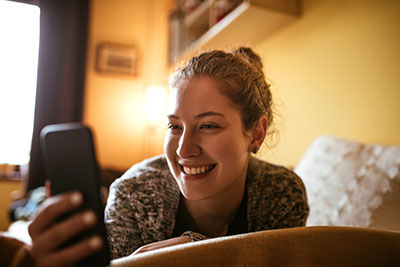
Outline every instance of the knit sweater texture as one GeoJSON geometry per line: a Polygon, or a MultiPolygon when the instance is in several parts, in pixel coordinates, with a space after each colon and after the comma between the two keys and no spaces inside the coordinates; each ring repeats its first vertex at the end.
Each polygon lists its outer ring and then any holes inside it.
{"type": "MultiPolygon", "coordinates": [[[[165,156],[160,155],[137,164],[130,168],[122,177],[115,180],[111,186],[105,212],[105,219],[112,259],[129,255],[141,246],[170,238],[173,232],[180,199],[180,191],[177,183],[169,170],[165,156]]],[[[309,212],[305,187],[301,179],[293,172],[281,166],[274,165],[251,156],[246,178],[246,187],[248,196],[247,205],[247,212],[248,232],[283,228],[304,226],[309,212]]]]}

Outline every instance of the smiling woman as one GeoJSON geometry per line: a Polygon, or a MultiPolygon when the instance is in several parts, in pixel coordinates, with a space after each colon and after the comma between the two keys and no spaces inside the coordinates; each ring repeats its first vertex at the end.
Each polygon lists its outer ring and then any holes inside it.
{"type": "MultiPolygon", "coordinates": [[[[304,226],[308,215],[309,210],[304,186],[300,178],[288,169],[256,159],[253,155],[263,143],[269,127],[273,121],[271,93],[264,77],[260,58],[250,48],[241,48],[231,53],[214,51],[201,54],[190,60],[184,68],[175,73],[170,85],[170,101],[168,111],[168,127],[164,144],[164,154],[144,161],[135,165],[111,185],[105,213],[105,219],[112,258],[118,258],[173,245],[210,238],[281,228],[304,226]]],[[[78,224],[71,221],[56,225],[60,229],[80,229],[78,224]]],[[[62,201],[68,202],[68,197],[56,199],[51,197],[52,201],[45,209],[54,209],[62,201]]],[[[40,220],[34,220],[31,225],[44,228],[40,220]]],[[[39,244],[34,242],[32,250],[38,250],[39,244]]],[[[63,238],[68,239],[71,235],[66,230],[63,238]]],[[[44,217],[44,209],[37,217],[44,217]]],[[[46,241],[38,235],[37,240],[46,241]]]]}
{"type": "Polygon", "coordinates": [[[165,137],[164,148],[165,155],[152,158],[134,166],[112,184],[106,210],[106,219],[111,247],[112,257],[117,258],[177,244],[208,238],[272,229],[300,226],[304,226],[308,213],[308,205],[304,186],[301,180],[292,172],[282,167],[273,165],[255,158],[251,153],[257,153],[267,134],[273,130],[272,97],[264,76],[260,59],[250,48],[241,48],[231,53],[220,51],[206,52],[192,59],[181,69],[174,73],[170,82],[170,100],[168,110],[168,129],[165,137]]]}
{"type": "Polygon", "coordinates": [[[0,77],[0,123],[1,127],[0,136],[0,163],[6,163],[20,165],[29,163],[29,157],[32,137],[36,89],[39,43],[40,10],[37,6],[9,1],[0,1],[0,31],[1,35],[0,50],[0,77]]]}

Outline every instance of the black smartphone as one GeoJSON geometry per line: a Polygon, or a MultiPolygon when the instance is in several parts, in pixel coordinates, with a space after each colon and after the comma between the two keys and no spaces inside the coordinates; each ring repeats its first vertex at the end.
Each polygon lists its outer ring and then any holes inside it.
{"type": "Polygon", "coordinates": [[[79,191],[82,193],[84,200],[81,207],[67,214],[60,216],[59,221],[63,220],[67,217],[80,211],[87,210],[93,210],[97,217],[97,225],[81,233],[64,243],[61,247],[67,247],[79,241],[89,237],[95,234],[101,236],[105,245],[103,250],[95,253],[82,260],[76,265],[85,266],[107,266],[110,261],[106,230],[104,223],[104,209],[105,205],[101,195],[101,173],[96,159],[94,142],[91,130],[86,126],[80,123],[66,123],[64,124],[56,124],[45,126],[41,131],[40,138],[42,153],[46,170],[46,178],[51,182],[51,194],[53,195],[73,191],[79,191]]]}

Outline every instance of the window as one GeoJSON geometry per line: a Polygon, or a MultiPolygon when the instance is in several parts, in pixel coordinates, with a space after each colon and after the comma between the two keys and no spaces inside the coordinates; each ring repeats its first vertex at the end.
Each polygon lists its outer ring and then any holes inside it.
{"type": "Polygon", "coordinates": [[[8,164],[23,165],[28,164],[32,138],[36,89],[39,46],[40,14],[40,10],[38,6],[9,1],[0,1],[0,70],[0,164],[8,164]]]}

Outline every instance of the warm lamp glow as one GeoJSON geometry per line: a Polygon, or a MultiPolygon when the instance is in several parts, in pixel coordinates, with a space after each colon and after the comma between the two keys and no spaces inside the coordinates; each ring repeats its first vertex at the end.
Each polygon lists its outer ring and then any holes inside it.
{"type": "Polygon", "coordinates": [[[153,86],[149,86],[146,90],[145,103],[146,115],[147,119],[150,123],[155,124],[161,121],[165,117],[167,101],[167,89],[161,86],[157,86],[151,85],[153,86]]]}

